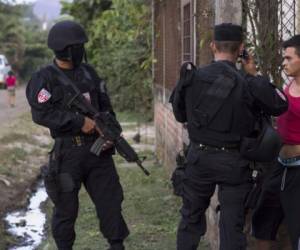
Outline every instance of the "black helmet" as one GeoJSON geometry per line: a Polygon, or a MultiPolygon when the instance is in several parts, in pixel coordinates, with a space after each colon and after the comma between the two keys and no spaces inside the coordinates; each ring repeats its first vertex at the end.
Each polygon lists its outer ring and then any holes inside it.
{"type": "Polygon", "coordinates": [[[77,44],[83,44],[89,41],[86,34],[82,26],[75,22],[70,20],[66,20],[56,23],[50,30],[48,36],[48,47],[53,50],[56,51],[60,51],[66,48],[67,46],[77,44]]]}

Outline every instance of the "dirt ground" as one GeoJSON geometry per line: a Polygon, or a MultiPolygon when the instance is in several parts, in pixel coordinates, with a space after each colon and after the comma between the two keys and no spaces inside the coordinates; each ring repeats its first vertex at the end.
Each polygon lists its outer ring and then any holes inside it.
{"type": "Polygon", "coordinates": [[[30,109],[25,96],[25,86],[21,85],[23,86],[18,87],[16,93],[16,105],[13,109],[8,106],[7,98],[7,94],[6,90],[2,89],[0,91],[0,123],[1,129],[0,129],[2,132],[2,125],[10,122],[16,118],[23,114],[30,109]]]}
{"type": "Polygon", "coordinates": [[[29,111],[30,110],[25,95],[25,87],[22,86],[17,89],[16,98],[16,106],[13,108],[9,107],[7,103],[7,94],[5,90],[0,90],[0,213],[1,217],[9,210],[22,206],[25,204],[32,190],[34,184],[40,173],[40,166],[45,161],[50,142],[48,132],[44,129],[38,127],[32,123],[29,111]]]}

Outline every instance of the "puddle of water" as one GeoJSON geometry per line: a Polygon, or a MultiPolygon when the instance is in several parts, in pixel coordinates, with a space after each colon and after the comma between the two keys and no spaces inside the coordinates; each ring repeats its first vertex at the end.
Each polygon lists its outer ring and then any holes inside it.
{"type": "Polygon", "coordinates": [[[19,239],[21,243],[17,246],[9,248],[9,250],[32,250],[36,248],[42,242],[44,226],[46,221],[46,215],[41,211],[40,206],[42,202],[46,201],[47,197],[48,197],[42,182],[40,182],[37,187],[37,190],[30,199],[29,204],[26,210],[18,211],[8,214],[5,219],[9,226],[8,231],[10,233],[19,239]]]}

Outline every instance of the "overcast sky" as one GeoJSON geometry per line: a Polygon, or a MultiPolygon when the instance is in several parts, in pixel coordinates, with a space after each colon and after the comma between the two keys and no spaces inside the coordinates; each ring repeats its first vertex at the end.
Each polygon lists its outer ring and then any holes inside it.
{"type": "Polygon", "coordinates": [[[11,2],[15,2],[16,4],[27,3],[32,3],[36,1],[37,0],[10,0],[11,2]]]}
{"type": "MultiPolygon", "coordinates": [[[[16,4],[25,3],[32,3],[37,1],[35,0],[9,0],[7,1],[18,3],[16,4]]],[[[41,1],[47,2],[51,2],[51,0],[43,0],[41,1]]],[[[72,0],[67,0],[68,2],[72,2],[72,0]]]]}

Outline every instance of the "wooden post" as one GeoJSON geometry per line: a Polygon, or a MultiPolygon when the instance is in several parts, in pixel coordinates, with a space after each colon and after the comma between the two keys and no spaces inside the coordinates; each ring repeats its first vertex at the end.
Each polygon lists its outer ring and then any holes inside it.
{"type": "Polygon", "coordinates": [[[241,25],[242,21],[242,1],[240,0],[234,0],[236,1],[228,0],[215,0],[215,24],[226,23],[232,23],[241,25]]]}

